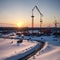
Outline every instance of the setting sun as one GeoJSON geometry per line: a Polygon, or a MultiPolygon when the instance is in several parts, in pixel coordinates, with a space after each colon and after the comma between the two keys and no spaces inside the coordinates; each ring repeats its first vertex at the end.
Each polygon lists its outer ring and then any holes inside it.
{"type": "Polygon", "coordinates": [[[23,22],[18,22],[17,25],[17,27],[23,27],[23,22]]]}

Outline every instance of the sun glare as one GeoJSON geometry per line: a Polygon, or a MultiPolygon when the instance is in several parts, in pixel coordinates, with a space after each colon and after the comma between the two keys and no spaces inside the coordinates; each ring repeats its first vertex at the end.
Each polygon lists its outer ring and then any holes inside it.
{"type": "Polygon", "coordinates": [[[23,23],[22,22],[18,22],[17,25],[17,27],[23,27],[23,23]]]}

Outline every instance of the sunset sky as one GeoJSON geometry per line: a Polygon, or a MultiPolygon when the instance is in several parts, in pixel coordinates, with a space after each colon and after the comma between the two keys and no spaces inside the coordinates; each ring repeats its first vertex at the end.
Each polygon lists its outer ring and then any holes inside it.
{"type": "MultiPolygon", "coordinates": [[[[19,26],[17,27],[21,26],[19,27],[31,27],[31,23],[32,19],[31,17],[32,13],[32,8],[36,5],[37,5],[41,12],[44,16],[43,17],[43,27],[48,27],[50,24],[50,26],[54,26],[54,19],[55,21],[54,16],[55,16],[58,23],[59,23],[58,26],[60,26],[60,0],[0,0],[0,27],[3,26],[15,27],[19,26]]],[[[39,26],[39,14],[36,9],[35,11],[34,9],[34,14],[35,18],[34,22],[34,26],[37,27],[39,26]]]]}

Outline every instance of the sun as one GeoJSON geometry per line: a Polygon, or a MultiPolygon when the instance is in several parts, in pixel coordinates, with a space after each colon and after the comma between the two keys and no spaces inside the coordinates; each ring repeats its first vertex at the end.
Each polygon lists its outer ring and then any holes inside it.
{"type": "Polygon", "coordinates": [[[17,25],[17,27],[23,27],[23,23],[22,22],[18,22],[17,25]]]}

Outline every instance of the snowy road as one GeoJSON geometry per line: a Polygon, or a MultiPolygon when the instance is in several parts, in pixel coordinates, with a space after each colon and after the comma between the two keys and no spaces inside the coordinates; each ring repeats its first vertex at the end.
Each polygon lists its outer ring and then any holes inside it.
{"type": "Polygon", "coordinates": [[[7,60],[24,60],[28,59],[32,56],[34,55],[44,46],[44,42],[40,42],[42,41],[39,42],[33,47],[25,52],[21,54],[15,55],[6,59],[7,60]]]}
{"type": "MultiPolygon", "coordinates": [[[[40,40],[46,42],[45,45],[40,51],[38,51],[38,53],[35,55],[35,59],[34,60],[40,60],[41,59],[41,60],[49,60],[50,59],[50,60],[60,60],[60,38],[59,37],[56,38],[56,37],[53,36],[41,36],[41,37],[28,37],[29,36],[25,37],[26,38],[30,41],[31,40],[33,42],[32,40],[35,40],[36,41],[37,40],[37,41],[40,41],[40,40]],[[31,38],[30,40],[29,38],[31,38]]],[[[27,54],[27,55],[24,57],[25,58],[26,56],[29,55],[30,53],[34,53],[34,50],[35,50],[34,46],[37,46],[35,45],[27,50],[27,52],[25,51],[26,53],[23,54],[23,56],[24,56],[24,54],[27,54]],[[27,54],[27,52],[31,52],[27,54]],[[32,48],[34,48],[33,50],[32,48]],[[31,51],[28,50],[31,50],[31,51]],[[32,50],[31,49],[32,49],[32,50]]],[[[15,57],[15,59],[14,58],[10,60],[13,60],[14,59],[15,60],[17,58],[17,59],[20,58],[20,55],[19,54],[17,54],[17,57],[15,57]]],[[[31,55],[26,58],[29,60],[28,58],[29,58],[34,55],[34,54],[31,55]]],[[[33,60],[33,58],[30,59],[30,60],[33,60]]],[[[1,43],[0,45],[2,45],[1,43]]],[[[9,45],[7,45],[8,47],[9,45]]],[[[6,45],[6,42],[5,42],[6,45]]],[[[29,44],[28,44],[29,47],[29,44]]],[[[4,43],[3,44],[4,45],[4,43]]],[[[2,47],[1,48],[2,48],[2,47]]],[[[7,48],[7,47],[6,47],[7,48]]],[[[9,60],[9,59],[8,59],[9,60]]]]}
{"type": "Polygon", "coordinates": [[[35,37],[31,39],[36,39],[37,40],[38,38],[38,42],[40,38],[41,39],[42,37],[42,41],[45,41],[46,43],[44,47],[33,57],[33,56],[29,59],[27,60],[41,60],[39,59],[44,60],[60,60],[60,37],[48,36],[43,36],[39,37],[35,37]]]}
{"type": "Polygon", "coordinates": [[[13,39],[8,39],[0,38],[0,60],[4,60],[9,57],[20,54],[24,52],[28,49],[30,49],[30,48],[35,46],[37,43],[35,42],[33,42],[25,40],[24,39],[23,43],[21,43],[18,47],[17,40],[13,39]],[[13,42],[13,43],[10,42],[14,41],[13,42]]]}

